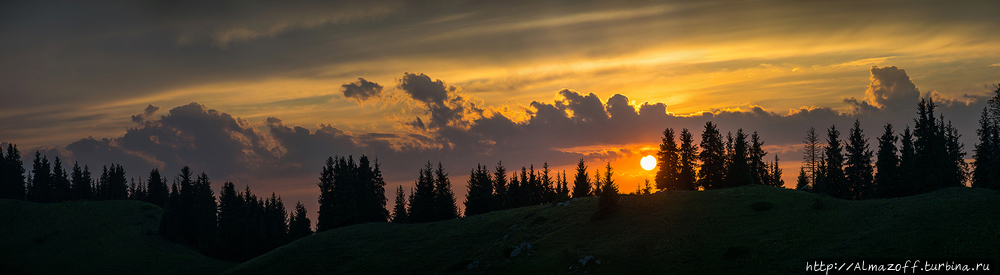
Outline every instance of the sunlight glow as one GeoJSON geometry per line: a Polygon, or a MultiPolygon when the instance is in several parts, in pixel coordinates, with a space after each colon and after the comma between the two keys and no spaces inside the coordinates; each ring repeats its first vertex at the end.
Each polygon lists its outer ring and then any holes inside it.
{"type": "Polygon", "coordinates": [[[653,156],[649,155],[647,155],[640,160],[640,164],[642,168],[648,171],[654,169],[656,166],[656,160],[653,156]]]}

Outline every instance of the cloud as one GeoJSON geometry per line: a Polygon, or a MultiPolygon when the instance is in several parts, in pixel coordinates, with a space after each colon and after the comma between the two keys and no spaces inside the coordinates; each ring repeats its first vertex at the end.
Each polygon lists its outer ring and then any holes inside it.
{"type": "Polygon", "coordinates": [[[344,97],[348,98],[352,98],[362,102],[366,100],[371,97],[379,97],[381,94],[383,88],[384,87],[376,83],[367,81],[363,78],[358,78],[358,81],[345,84],[342,85],[344,97]]]}
{"type": "Polygon", "coordinates": [[[143,113],[137,114],[132,116],[132,121],[138,123],[142,123],[144,122],[157,112],[160,108],[160,107],[150,104],[145,108],[143,113]]]}
{"type": "Polygon", "coordinates": [[[892,66],[880,68],[876,66],[872,66],[871,71],[870,83],[865,93],[869,104],[875,107],[898,110],[902,108],[912,108],[913,104],[917,103],[920,93],[916,86],[906,74],[905,70],[892,66]]]}
{"type": "Polygon", "coordinates": [[[442,80],[432,81],[430,77],[422,73],[418,74],[413,74],[406,72],[400,82],[398,87],[403,90],[414,99],[429,104],[443,104],[447,96],[448,90],[454,90],[454,86],[446,87],[442,80]]]}
{"type": "MultiPolygon", "coordinates": [[[[399,81],[398,87],[410,95],[412,99],[424,103],[430,117],[425,127],[430,128],[459,127],[467,127],[471,116],[479,115],[484,111],[458,93],[458,87],[447,85],[440,79],[432,81],[430,77],[422,73],[418,74],[407,73],[399,81]]],[[[424,128],[423,123],[419,118],[407,124],[418,128],[424,128]]]]}

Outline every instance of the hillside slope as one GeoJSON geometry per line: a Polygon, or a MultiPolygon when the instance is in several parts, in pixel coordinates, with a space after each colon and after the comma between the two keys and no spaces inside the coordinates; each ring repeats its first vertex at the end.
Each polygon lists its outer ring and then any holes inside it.
{"type": "Polygon", "coordinates": [[[619,212],[608,219],[592,220],[597,204],[597,198],[574,199],[567,205],[547,205],[496,212],[454,220],[423,224],[362,224],[329,231],[299,240],[229,270],[228,274],[465,274],[480,273],[539,274],[579,273],[600,274],[685,274],[725,272],[735,274],[797,274],[804,271],[806,259],[819,257],[914,258],[967,257],[1000,259],[1000,224],[996,221],[1000,208],[1000,193],[983,189],[953,188],[913,197],[852,202],[791,190],[760,186],[698,192],[671,192],[642,196],[623,196],[619,212]],[[593,261],[583,266],[580,261],[589,254],[600,260],[600,265],[593,261]]]}
{"type": "Polygon", "coordinates": [[[163,210],[155,205],[136,201],[70,202],[66,203],[42,204],[10,200],[0,200],[0,269],[5,274],[217,274],[235,264],[207,258],[183,246],[166,241],[156,234],[163,210]]]}

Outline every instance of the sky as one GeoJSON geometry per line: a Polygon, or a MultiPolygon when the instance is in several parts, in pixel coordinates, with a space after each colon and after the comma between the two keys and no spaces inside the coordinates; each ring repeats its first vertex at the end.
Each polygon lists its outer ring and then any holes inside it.
{"type": "Polygon", "coordinates": [[[479,163],[492,167],[501,161],[510,170],[544,164],[571,175],[578,159],[586,160],[591,172],[611,162],[622,192],[629,192],[656,172],[640,169],[639,158],[656,152],[664,128],[689,129],[698,138],[706,122],[713,121],[724,132],[757,131],[765,143],[768,161],[777,154],[787,185],[791,186],[801,164],[802,140],[810,126],[822,133],[835,124],[845,138],[853,122],[859,119],[872,147],[887,122],[899,132],[912,121],[920,97],[930,97],[940,104],[937,111],[955,124],[971,159],[979,114],[1000,79],[1000,36],[993,35],[1000,26],[997,1],[863,1],[154,1],[3,1],[0,7],[0,142],[17,144],[28,164],[35,150],[95,168],[121,162],[130,177],[146,177],[153,167],[172,175],[186,165],[209,174],[217,191],[225,180],[249,187],[257,194],[278,193],[288,205],[301,200],[312,213],[317,209],[317,178],[326,157],[351,155],[377,158],[388,182],[388,199],[397,186],[411,187],[420,168],[428,162],[441,162],[449,173],[460,206],[464,199],[469,172],[479,163]]]}

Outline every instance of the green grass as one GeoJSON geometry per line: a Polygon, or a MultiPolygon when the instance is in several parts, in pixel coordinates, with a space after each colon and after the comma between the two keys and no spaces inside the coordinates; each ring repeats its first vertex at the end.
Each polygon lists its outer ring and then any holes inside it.
{"type": "Polygon", "coordinates": [[[564,273],[613,274],[696,274],[700,273],[763,274],[799,274],[804,271],[806,259],[822,257],[851,258],[930,258],[957,257],[1000,258],[1000,226],[996,216],[1000,211],[1000,193],[983,189],[953,188],[913,197],[852,202],[791,190],[760,186],[698,192],[672,192],[642,196],[622,196],[619,211],[610,217],[596,220],[592,218],[597,206],[597,198],[572,200],[568,206],[547,205],[503,211],[448,221],[425,224],[362,224],[329,231],[299,240],[226,271],[230,274],[465,274],[484,272],[504,274],[560,274],[564,273]],[[534,251],[511,259],[510,253],[519,243],[530,243],[534,251]],[[577,260],[592,254],[602,262],[582,266],[577,260]],[[479,267],[466,269],[475,260],[479,267]]]}
{"type": "Polygon", "coordinates": [[[156,234],[163,210],[155,205],[136,201],[73,202],[50,204],[40,204],[21,201],[0,200],[0,271],[5,274],[217,274],[236,264],[211,259],[203,256],[186,247],[168,242],[156,234]]]}

